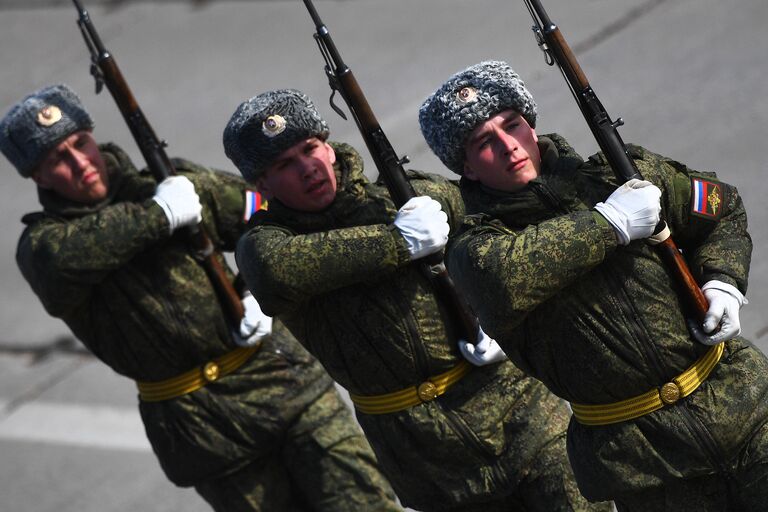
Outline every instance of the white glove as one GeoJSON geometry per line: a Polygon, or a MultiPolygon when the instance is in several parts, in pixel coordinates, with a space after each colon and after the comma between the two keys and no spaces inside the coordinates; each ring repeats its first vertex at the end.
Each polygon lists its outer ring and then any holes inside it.
{"type": "Polygon", "coordinates": [[[241,322],[239,332],[235,332],[233,337],[236,344],[241,347],[246,347],[254,345],[265,336],[270,334],[272,330],[272,318],[264,314],[255,298],[249,292],[242,300],[245,312],[241,322]]]}
{"type": "Polygon", "coordinates": [[[478,343],[473,345],[464,340],[459,340],[458,345],[461,352],[465,359],[476,366],[482,366],[502,361],[508,358],[495,340],[491,338],[479,327],[478,332],[478,343]]]}
{"type": "Polygon", "coordinates": [[[748,304],[747,300],[738,289],[731,285],[717,280],[713,280],[706,283],[701,289],[709,303],[709,307],[701,327],[694,321],[689,321],[689,327],[695,339],[703,344],[711,346],[730,339],[741,333],[739,317],[739,311],[742,306],[748,304]],[[705,333],[712,333],[719,324],[720,330],[716,333],[709,336],[705,333]]]}
{"type": "Polygon", "coordinates": [[[170,176],[163,180],[157,187],[155,194],[152,199],[162,208],[168,220],[171,233],[179,227],[198,224],[202,219],[202,207],[198,196],[191,181],[184,176],[170,176]]]}
{"type": "Polygon", "coordinates": [[[418,196],[411,199],[402,206],[397,213],[393,223],[405,240],[412,260],[418,259],[441,250],[446,244],[448,240],[449,226],[446,213],[442,211],[440,203],[428,196],[418,196]]]}
{"type": "Polygon", "coordinates": [[[619,187],[603,202],[597,203],[594,208],[611,224],[615,231],[620,245],[627,245],[630,241],[649,237],[653,234],[654,230],[660,219],[660,202],[661,192],[659,188],[647,181],[632,179],[619,187]]]}

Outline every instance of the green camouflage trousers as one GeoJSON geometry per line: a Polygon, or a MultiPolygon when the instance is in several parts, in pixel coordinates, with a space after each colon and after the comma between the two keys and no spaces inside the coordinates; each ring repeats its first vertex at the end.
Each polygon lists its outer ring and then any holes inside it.
{"type": "Polygon", "coordinates": [[[531,466],[527,476],[518,484],[516,492],[496,501],[464,507],[456,507],[444,510],[448,512],[603,512],[611,512],[613,509],[610,502],[590,503],[580,494],[567,460],[562,455],[565,450],[565,433],[541,450],[535,464],[531,466]]]}
{"type": "Polygon", "coordinates": [[[276,450],[270,457],[257,461],[230,475],[198,484],[194,489],[218,512],[274,512],[325,511],[330,512],[401,511],[389,484],[379,471],[375,457],[367,441],[335,389],[331,387],[328,391],[311,404],[286,434],[281,450],[276,450]]]}
{"type": "Polygon", "coordinates": [[[695,510],[699,512],[762,512],[768,510],[768,451],[768,425],[763,425],[742,449],[737,458],[728,464],[725,472],[679,481],[667,482],[656,488],[647,489],[632,495],[625,495],[616,500],[617,512],[650,512],[674,510],[695,510]]]}

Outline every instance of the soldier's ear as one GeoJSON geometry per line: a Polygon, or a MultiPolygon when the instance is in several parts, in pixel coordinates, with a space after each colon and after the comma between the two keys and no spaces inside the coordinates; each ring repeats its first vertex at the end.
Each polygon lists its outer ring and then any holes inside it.
{"type": "Polygon", "coordinates": [[[45,173],[44,174],[39,167],[31,172],[30,177],[37,185],[40,188],[48,190],[52,188],[47,177],[45,173]]]}
{"type": "Polygon", "coordinates": [[[336,162],[336,158],[335,152],[332,146],[326,142],[324,142],[324,144],[328,153],[329,160],[332,166],[336,162]]]}
{"type": "Polygon", "coordinates": [[[268,200],[272,199],[273,195],[272,190],[267,179],[265,174],[260,175],[255,181],[255,185],[258,191],[262,196],[268,200]]]}
{"type": "Polygon", "coordinates": [[[478,178],[474,170],[470,168],[466,161],[464,164],[464,168],[463,177],[465,177],[470,180],[477,181],[478,181],[478,178]]]}

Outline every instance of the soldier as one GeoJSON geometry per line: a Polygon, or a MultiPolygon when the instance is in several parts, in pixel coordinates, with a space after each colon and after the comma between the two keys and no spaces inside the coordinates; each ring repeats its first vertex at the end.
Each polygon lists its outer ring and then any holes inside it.
{"type": "Polygon", "coordinates": [[[18,244],[17,260],[22,272],[50,315],[61,318],[92,352],[115,371],[138,382],[140,411],[148,438],[167,477],[178,486],[192,486],[216,511],[323,511],[400,510],[389,485],[379,472],[373,452],[323,369],[278,322],[264,315],[250,293],[242,299],[246,312],[238,332],[231,332],[211,283],[179,229],[202,221],[217,248],[232,251],[259,196],[239,178],[182,160],[173,161],[179,174],[157,184],[147,172],[138,172],[124,152],[113,143],[97,145],[92,134],[93,122],[74,92],[62,84],[38,90],[14,106],[0,122],[0,148],[21,175],[36,182],[43,211],[26,215],[22,220],[27,226],[18,244]]]}
{"type": "Polygon", "coordinates": [[[614,500],[619,511],[700,510],[768,510],[768,400],[768,360],[754,345],[739,336],[739,310],[745,300],[751,246],[744,207],[735,187],[636,145],[627,149],[647,182],[633,180],[616,189],[616,180],[602,153],[583,160],[560,135],[536,135],[536,104],[519,77],[506,63],[488,60],[451,76],[420,108],[420,124],[427,143],[448,168],[462,176],[460,185],[470,216],[448,251],[448,270],[467,294],[483,325],[515,363],[572,404],[574,415],[568,430],[568,451],[580,490],[589,500],[614,500]],[[675,286],[657,254],[647,242],[662,211],[710,305],[704,323],[688,331],[675,286]]]}
{"type": "Polygon", "coordinates": [[[239,170],[271,202],[269,210],[255,214],[252,228],[237,244],[236,257],[242,276],[268,314],[277,315],[305,347],[319,359],[334,379],[350,391],[359,421],[402,504],[424,511],[524,510],[537,511],[587,510],[589,506],[576,490],[565,455],[564,436],[568,414],[564,404],[507,361],[494,341],[482,335],[478,346],[463,344],[471,366],[462,358],[456,344],[458,326],[451,321],[413,260],[443,249],[450,225],[457,226],[465,211],[457,187],[443,177],[410,171],[410,182],[419,195],[397,210],[383,185],[366,180],[360,155],[347,144],[327,141],[329,129],[308,97],[297,90],[268,91],[240,104],[223,132],[225,152],[239,170]]]}

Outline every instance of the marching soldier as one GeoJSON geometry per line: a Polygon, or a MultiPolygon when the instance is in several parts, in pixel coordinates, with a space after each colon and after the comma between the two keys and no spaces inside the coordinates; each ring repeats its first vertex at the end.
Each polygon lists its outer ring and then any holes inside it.
{"type": "Polygon", "coordinates": [[[65,85],[54,85],[35,92],[14,106],[0,122],[0,149],[21,175],[35,181],[43,210],[23,217],[26,228],[19,241],[17,259],[21,271],[51,316],[60,317],[93,353],[115,371],[138,382],[140,412],[148,438],[168,479],[178,486],[192,486],[216,511],[323,511],[399,510],[390,487],[378,470],[374,454],[323,369],[278,322],[265,315],[251,294],[243,296],[245,315],[236,333],[231,332],[213,286],[180,229],[202,221],[217,248],[231,251],[261,198],[239,178],[182,160],[173,161],[179,173],[157,184],[147,172],[138,172],[125,152],[112,143],[98,145],[92,135],[93,121],[74,92],[65,85]]]}
{"type": "Polygon", "coordinates": [[[471,215],[447,252],[448,269],[469,298],[483,326],[514,362],[572,405],[573,415],[568,432],[568,451],[580,490],[590,500],[614,500],[619,511],[715,510],[756,511],[768,508],[768,389],[766,357],[740,334],[739,309],[744,304],[751,249],[744,207],[736,188],[718,180],[714,173],[703,173],[638,146],[629,146],[629,153],[647,181],[632,180],[619,187],[602,153],[583,160],[561,136],[536,134],[537,105],[519,77],[506,63],[487,60],[451,76],[420,108],[421,129],[430,147],[449,169],[461,176],[461,192],[471,215]],[[692,324],[689,332],[674,286],[659,257],[645,240],[653,231],[662,212],[710,304],[703,325],[692,324]]]}

